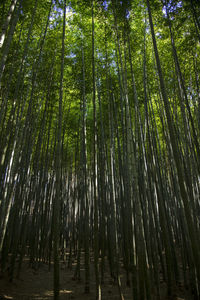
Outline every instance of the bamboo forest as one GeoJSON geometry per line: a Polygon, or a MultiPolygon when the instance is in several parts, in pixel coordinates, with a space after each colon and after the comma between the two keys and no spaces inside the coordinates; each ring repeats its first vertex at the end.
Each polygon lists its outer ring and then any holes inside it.
{"type": "Polygon", "coordinates": [[[0,0],[0,299],[39,300],[49,299],[122,300],[200,300],[200,65],[200,0],[194,0],[42,0],[0,0]]]}

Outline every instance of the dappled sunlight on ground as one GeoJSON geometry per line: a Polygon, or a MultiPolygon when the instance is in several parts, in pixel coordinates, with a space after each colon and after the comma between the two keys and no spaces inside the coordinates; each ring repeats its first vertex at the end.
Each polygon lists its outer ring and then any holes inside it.
{"type": "MultiPolygon", "coordinates": [[[[24,260],[23,267],[20,275],[20,279],[16,279],[11,283],[9,282],[7,274],[0,278],[0,300],[10,299],[17,300],[46,300],[53,299],[53,267],[52,265],[50,272],[48,264],[40,263],[39,268],[35,269],[30,268],[28,260],[24,260]]],[[[61,262],[60,267],[60,300],[95,300],[95,278],[93,260],[90,270],[91,281],[90,284],[90,294],[84,294],[84,262],[82,260],[80,270],[81,276],[81,280],[75,280],[74,275],[76,265],[74,262],[71,270],[67,268],[66,264],[61,262]]],[[[104,284],[101,285],[102,299],[107,300],[119,300],[119,292],[117,284],[111,279],[108,264],[106,264],[106,269],[104,279],[104,284]]],[[[126,278],[124,269],[120,266],[120,278],[123,296],[125,300],[132,300],[132,289],[126,285],[126,278]]],[[[191,300],[191,298],[186,297],[183,291],[179,291],[176,298],[173,300],[191,300]]],[[[164,282],[162,284],[162,291],[163,295],[166,294],[166,286],[164,282]]],[[[161,300],[168,300],[164,295],[161,300]]]]}

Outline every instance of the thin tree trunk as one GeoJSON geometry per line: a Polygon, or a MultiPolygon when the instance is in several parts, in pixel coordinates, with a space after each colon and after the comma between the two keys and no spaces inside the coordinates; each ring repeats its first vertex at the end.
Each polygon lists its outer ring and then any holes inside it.
{"type": "Polygon", "coordinates": [[[53,242],[54,264],[54,299],[57,300],[59,299],[59,292],[60,286],[59,288],[60,283],[59,274],[59,247],[60,225],[60,216],[61,194],[61,147],[62,119],[62,111],[63,91],[63,87],[64,65],[65,43],[65,38],[66,16],[66,0],[64,1],[63,26],[62,42],[61,65],[60,83],[59,98],[59,112],[58,117],[57,136],[57,140],[56,163],[55,167],[56,169],[56,192],[54,200],[54,207],[52,224],[53,228],[53,242]]]}
{"type": "Polygon", "coordinates": [[[2,30],[0,36],[0,48],[2,48],[5,38],[6,34],[6,32],[10,23],[11,19],[15,9],[18,0],[12,0],[10,6],[8,13],[8,14],[4,23],[2,27],[2,30]]]}
{"type": "Polygon", "coordinates": [[[96,1],[92,0],[92,73],[93,95],[93,178],[94,196],[93,194],[94,200],[94,265],[95,269],[96,285],[96,299],[101,300],[101,290],[99,276],[99,245],[98,238],[99,240],[98,227],[98,204],[97,185],[97,122],[96,117],[97,119],[96,112],[96,94],[95,61],[95,47],[94,42],[95,44],[94,36],[95,32],[94,31],[95,24],[94,23],[94,10],[95,2],[96,1]]]}
{"type": "Polygon", "coordinates": [[[8,34],[6,41],[2,50],[2,54],[0,62],[0,83],[1,81],[5,67],[5,65],[9,51],[11,43],[14,33],[19,17],[20,13],[21,5],[23,0],[20,0],[18,5],[15,10],[15,13],[13,17],[12,22],[9,29],[8,34]]]}
{"type": "Polygon", "coordinates": [[[179,185],[184,208],[185,215],[187,222],[188,229],[190,237],[190,241],[192,249],[193,256],[194,262],[195,260],[197,274],[198,282],[200,282],[200,257],[198,248],[199,240],[198,236],[196,235],[196,231],[195,226],[193,222],[191,210],[189,203],[188,195],[186,189],[183,174],[184,174],[182,164],[180,158],[179,152],[177,146],[174,129],[174,125],[171,117],[169,103],[166,89],[163,77],[160,61],[154,30],[149,0],[147,0],[147,4],[149,16],[149,20],[150,24],[153,43],[158,72],[160,83],[161,90],[167,121],[169,132],[173,153],[174,158],[176,166],[179,185]]]}

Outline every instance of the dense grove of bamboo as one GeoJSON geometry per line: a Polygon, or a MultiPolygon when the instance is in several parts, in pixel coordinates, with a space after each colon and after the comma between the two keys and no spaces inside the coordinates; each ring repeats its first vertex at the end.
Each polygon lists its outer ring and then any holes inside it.
{"type": "Polygon", "coordinates": [[[161,276],[167,287],[167,295],[173,298],[180,284],[189,292],[192,299],[200,299],[200,138],[200,88],[199,84],[200,26],[200,7],[198,1],[149,1],[117,1],[86,1],[81,4],[76,1],[32,1],[28,4],[23,0],[13,0],[0,3],[1,20],[0,25],[0,219],[0,273],[8,272],[10,281],[20,276],[23,259],[28,256],[31,268],[42,262],[49,263],[54,262],[54,299],[59,299],[59,259],[64,257],[70,268],[73,257],[77,258],[74,279],[80,279],[80,259],[84,252],[85,276],[85,292],[90,293],[91,255],[94,260],[96,287],[96,299],[101,300],[101,288],[104,282],[105,264],[109,262],[110,276],[118,286],[120,300],[124,299],[120,284],[120,271],[121,263],[125,271],[127,284],[131,287],[134,300],[161,299],[161,276]],[[176,30],[181,30],[184,37],[189,36],[193,46],[179,42],[176,30]],[[180,29],[179,10],[188,23],[180,29]],[[165,36],[163,44],[160,32],[165,36]]]}

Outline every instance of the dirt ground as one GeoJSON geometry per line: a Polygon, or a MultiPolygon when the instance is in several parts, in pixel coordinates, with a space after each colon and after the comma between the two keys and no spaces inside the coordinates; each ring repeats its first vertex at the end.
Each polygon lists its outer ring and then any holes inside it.
{"type": "MultiPolygon", "coordinates": [[[[11,284],[9,281],[6,274],[0,278],[0,300],[6,299],[23,300],[40,300],[53,299],[53,264],[50,272],[47,264],[41,263],[37,270],[33,269],[28,266],[28,261],[25,261],[20,275],[20,279],[15,279],[11,284]]],[[[63,300],[75,299],[90,300],[95,300],[95,284],[94,267],[95,266],[91,265],[91,276],[90,293],[85,295],[84,291],[84,270],[82,265],[81,268],[81,281],[74,280],[73,276],[74,274],[75,264],[72,265],[72,270],[71,270],[61,262],[60,265],[60,299],[63,300]]],[[[119,294],[117,285],[112,282],[110,275],[106,271],[105,276],[105,282],[102,286],[102,299],[109,300],[119,299],[119,294]]],[[[126,287],[123,276],[121,278],[123,293],[126,300],[131,299],[131,288],[126,287]]]]}
{"type": "MultiPolygon", "coordinates": [[[[41,263],[39,268],[36,270],[28,267],[28,260],[23,262],[23,267],[21,272],[20,279],[15,279],[11,284],[6,275],[0,278],[0,300],[6,299],[21,300],[42,300],[53,299],[53,265],[49,272],[48,265],[41,263]]],[[[82,265],[81,268],[81,280],[77,281],[73,279],[75,264],[72,267],[72,271],[61,262],[60,267],[60,299],[63,300],[95,300],[95,285],[94,266],[91,264],[91,275],[90,294],[84,294],[84,270],[82,265]]],[[[102,286],[102,300],[116,300],[120,299],[117,284],[113,283],[109,274],[107,266],[107,270],[105,273],[105,282],[102,286]]],[[[120,276],[122,292],[125,300],[132,300],[131,288],[126,286],[125,279],[125,274],[120,276]]],[[[183,296],[183,292],[179,291],[180,297],[173,297],[177,300],[191,300],[191,298],[187,296],[183,296]]],[[[163,283],[162,290],[164,293],[165,287],[163,283]]],[[[169,299],[163,295],[163,300],[169,299]]]]}

